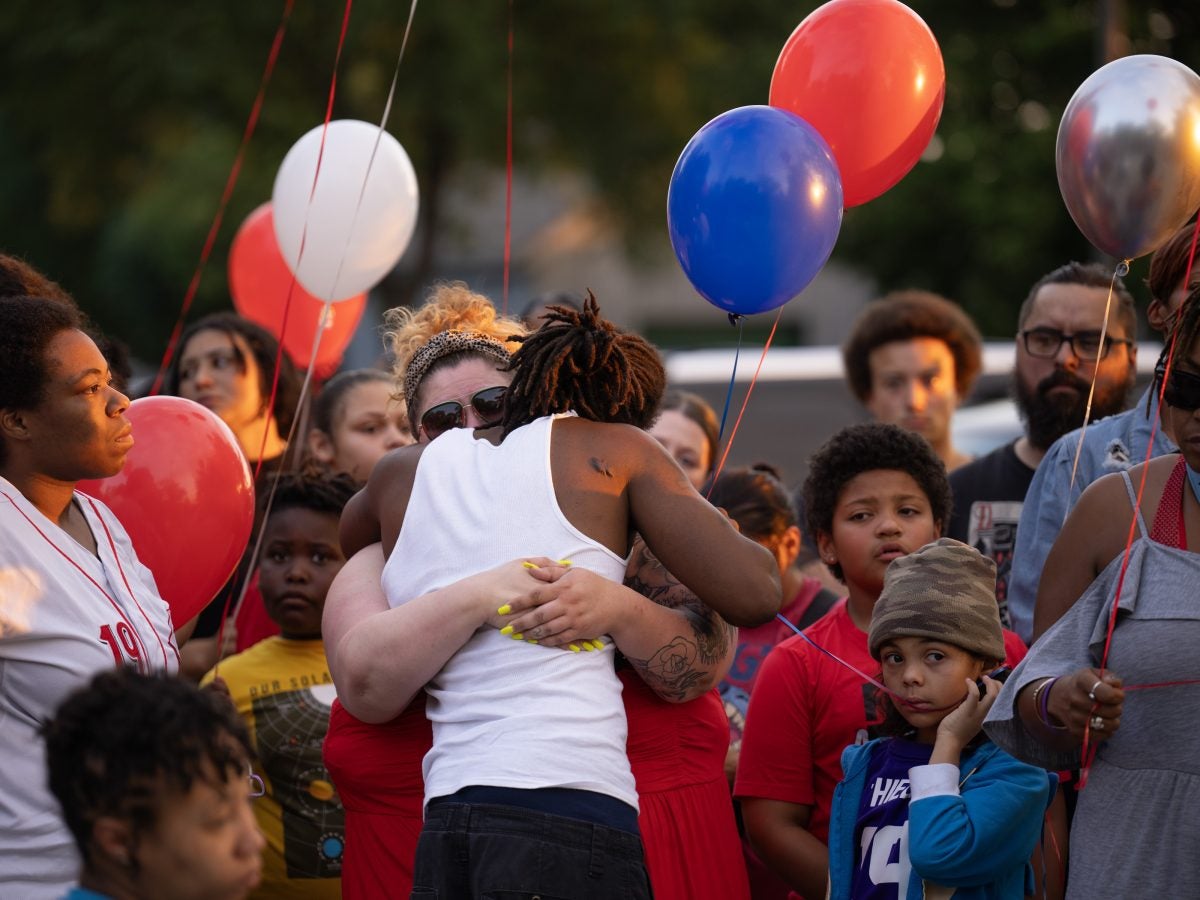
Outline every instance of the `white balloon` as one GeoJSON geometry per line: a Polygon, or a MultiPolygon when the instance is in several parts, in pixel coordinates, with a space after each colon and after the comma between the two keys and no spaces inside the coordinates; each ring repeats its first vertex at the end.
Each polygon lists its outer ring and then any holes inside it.
{"type": "Polygon", "coordinates": [[[341,119],[329,123],[315,193],[313,189],[323,125],[306,133],[287,153],[276,176],[272,198],[275,233],[285,261],[306,291],[328,302],[348,299],[372,288],[396,265],[412,238],[418,210],[418,187],[415,172],[407,153],[394,137],[371,123],[341,119]]]}

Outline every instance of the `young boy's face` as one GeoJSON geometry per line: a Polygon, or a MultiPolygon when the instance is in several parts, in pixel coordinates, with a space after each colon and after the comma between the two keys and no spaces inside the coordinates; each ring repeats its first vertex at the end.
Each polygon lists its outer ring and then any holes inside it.
{"type": "Polygon", "coordinates": [[[984,670],[984,662],[969,653],[945,641],[919,637],[906,636],[893,638],[880,647],[882,679],[887,688],[905,700],[896,704],[897,711],[918,731],[918,741],[933,742],[940,721],[951,713],[966,696],[966,681],[978,679],[984,670]]]}
{"type": "Polygon", "coordinates": [[[934,520],[928,498],[916,480],[906,472],[898,470],[873,470],[859,474],[844,485],[834,511],[831,533],[817,535],[821,557],[828,564],[840,564],[845,582],[851,591],[876,600],[882,588],[885,569],[893,559],[912,552],[939,537],[939,529],[934,520]]]}
{"type": "Polygon", "coordinates": [[[148,890],[146,895],[171,900],[241,900],[258,884],[261,876],[261,857],[264,841],[255,819],[246,769],[229,771],[223,782],[210,764],[206,764],[207,776],[196,780],[186,795],[174,790],[163,790],[161,805],[153,828],[139,835],[133,855],[137,863],[137,882],[148,890]]]}
{"type": "Polygon", "coordinates": [[[335,514],[298,507],[289,507],[271,515],[265,529],[263,549],[259,567],[259,587],[268,615],[280,626],[283,637],[294,639],[314,639],[321,637],[321,618],[326,595],[334,578],[345,562],[339,543],[338,518],[335,514]]]}

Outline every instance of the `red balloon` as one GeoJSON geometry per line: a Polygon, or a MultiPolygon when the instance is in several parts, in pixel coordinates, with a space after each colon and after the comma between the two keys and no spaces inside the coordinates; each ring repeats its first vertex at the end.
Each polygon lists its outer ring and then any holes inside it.
{"type": "Polygon", "coordinates": [[[327,377],[335,372],[362,316],[366,303],[366,294],[359,294],[332,304],[316,358],[312,359],[312,345],[325,303],[307,292],[294,278],[279,249],[273,224],[271,203],[260,206],[247,217],[234,238],[229,255],[229,286],[234,305],[238,312],[278,336],[289,291],[292,295],[286,330],[281,342],[299,368],[312,368],[319,378],[327,377]]]}
{"type": "Polygon", "coordinates": [[[935,132],[944,101],[945,71],[937,41],[924,21],[908,7],[896,0],[831,0],[806,17],[788,39],[774,69],[769,98],[770,104],[801,116],[816,128],[832,149],[842,180],[845,208],[859,205],[889,190],[915,165],[935,132]]]}
{"type": "Polygon", "coordinates": [[[193,401],[171,396],[155,396],[133,401],[126,414],[133,428],[134,443],[120,473],[109,478],[79,483],[79,490],[101,500],[111,508],[129,534],[140,561],[152,571],[160,594],[170,607],[175,625],[180,627],[203,609],[232,575],[247,546],[253,526],[255,496],[250,470],[231,430],[217,415],[193,401]]]}

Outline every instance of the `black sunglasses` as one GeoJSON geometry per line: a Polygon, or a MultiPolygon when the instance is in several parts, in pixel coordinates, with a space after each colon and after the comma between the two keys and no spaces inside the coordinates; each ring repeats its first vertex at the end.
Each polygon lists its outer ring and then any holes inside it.
{"type": "Polygon", "coordinates": [[[421,416],[420,426],[430,441],[449,430],[466,426],[466,408],[473,408],[484,422],[484,427],[490,427],[498,423],[502,417],[508,386],[496,386],[483,389],[471,396],[465,405],[457,401],[447,401],[431,407],[421,416]]]}
{"type": "MultiPolygon", "coordinates": [[[[1164,400],[1167,405],[1183,411],[1193,411],[1200,408],[1200,375],[1173,368],[1167,381],[1164,392],[1164,400]]],[[[1156,369],[1157,378],[1162,379],[1166,367],[1160,364],[1156,369]]]]}

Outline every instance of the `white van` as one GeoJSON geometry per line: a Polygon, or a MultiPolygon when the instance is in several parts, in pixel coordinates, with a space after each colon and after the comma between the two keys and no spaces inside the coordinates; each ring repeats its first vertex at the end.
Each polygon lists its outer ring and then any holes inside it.
{"type": "MultiPolygon", "coordinates": [[[[743,465],[767,461],[780,470],[788,484],[797,485],[805,478],[809,455],[842,426],[870,419],[845,383],[840,347],[773,347],[767,352],[726,465],[743,465]]],[[[1022,425],[1009,392],[1015,348],[1013,342],[985,342],[982,373],[967,403],[956,413],[952,427],[956,447],[975,455],[983,454],[1022,434],[1022,425]]],[[[669,386],[699,394],[709,402],[721,418],[733,370],[733,348],[667,352],[665,356],[669,386]]],[[[742,347],[721,448],[727,444],[761,355],[761,347],[742,347]]],[[[1128,399],[1132,402],[1151,378],[1162,345],[1155,342],[1138,342],[1138,385],[1128,399]]]]}

